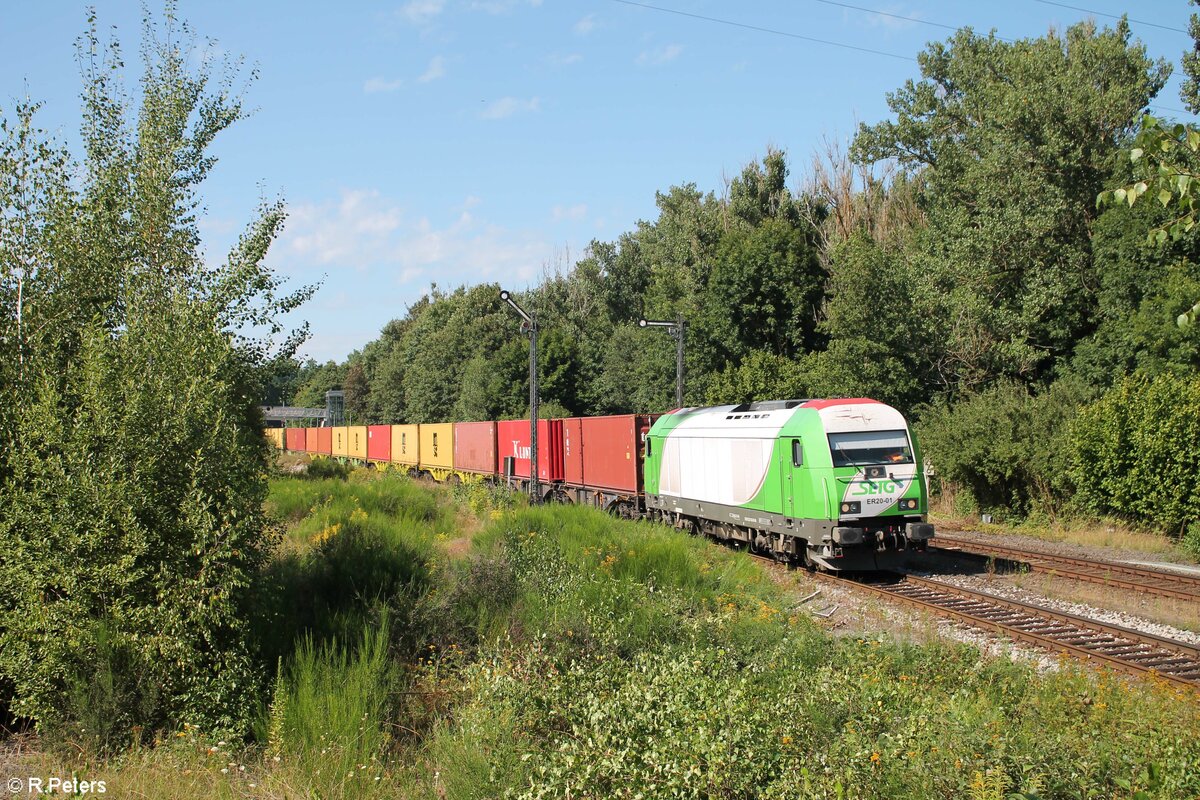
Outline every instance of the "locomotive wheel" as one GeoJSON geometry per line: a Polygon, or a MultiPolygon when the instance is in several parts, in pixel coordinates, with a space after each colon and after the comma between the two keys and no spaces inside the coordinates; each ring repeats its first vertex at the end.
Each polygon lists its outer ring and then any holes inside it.
{"type": "Polygon", "coordinates": [[[810,572],[815,572],[817,569],[817,564],[811,556],[809,548],[806,545],[804,549],[803,562],[805,569],[810,572]]]}

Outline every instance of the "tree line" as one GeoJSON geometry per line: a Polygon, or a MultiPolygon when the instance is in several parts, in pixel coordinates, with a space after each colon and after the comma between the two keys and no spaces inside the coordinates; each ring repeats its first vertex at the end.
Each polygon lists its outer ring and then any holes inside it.
{"type": "MultiPolygon", "coordinates": [[[[1068,438],[1075,413],[1130,377],[1195,382],[1200,359],[1200,328],[1176,324],[1200,297],[1197,236],[1190,226],[1147,240],[1147,233],[1171,224],[1179,212],[1174,203],[1097,203],[1097,196],[1140,179],[1147,159],[1130,158],[1142,113],[1164,86],[1172,67],[1151,59],[1123,21],[1108,29],[1084,22],[1044,37],[1011,42],[965,29],[919,53],[921,75],[888,95],[890,119],[861,126],[845,149],[833,144],[790,184],[787,155],[774,150],[747,166],[717,195],[687,183],[656,194],[658,215],[612,241],[595,241],[569,270],[550,272],[520,300],[543,321],[539,358],[544,414],[599,414],[666,410],[674,404],[673,341],[637,327],[639,317],[686,320],[687,404],[730,403],[763,398],[866,395],[894,404],[919,420],[936,472],[966,491],[976,507],[1013,513],[1056,513],[1076,491],[1068,438]]],[[[527,346],[493,284],[447,290],[436,287],[343,363],[281,363],[272,384],[278,398],[319,407],[326,389],[343,387],[350,418],[364,422],[427,422],[520,416],[527,412],[527,346]]],[[[1194,506],[1188,516],[1152,521],[1176,529],[1200,515],[1194,506]]]]}

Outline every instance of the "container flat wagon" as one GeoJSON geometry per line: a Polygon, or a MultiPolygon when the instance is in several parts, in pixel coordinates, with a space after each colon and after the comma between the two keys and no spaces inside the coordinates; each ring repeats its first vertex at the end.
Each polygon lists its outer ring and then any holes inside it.
{"type": "Polygon", "coordinates": [[[419,429],[420,448],[419,457],[419,469],[421,473],[440,481],[444,481],[452,474],[454,467],[454,425],[450,423],[439,423],[437,424],[420,424],[419,429]]]}

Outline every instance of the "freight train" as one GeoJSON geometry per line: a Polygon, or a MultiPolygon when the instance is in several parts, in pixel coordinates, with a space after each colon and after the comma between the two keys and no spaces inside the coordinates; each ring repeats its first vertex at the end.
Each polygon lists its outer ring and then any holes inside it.
{"type": "Polygon", "coordinates": [[[782,561],[837,571],[893,569],[913,552],[923,552],[935,532],[926,519],[928,496],[918,444],[903,416],[894,408],[867,398],[775,401],[676,410],[660,415],[628,415],[539,420],[537,465],[531,465],[529,420],[453,423],[271,429],[266,433],[278,448],[408,472],[441,481],[504,481],[527,490],[536,468],[540,499],[595,506],[626,518],[648,518],[736,544],[782,561]]]}

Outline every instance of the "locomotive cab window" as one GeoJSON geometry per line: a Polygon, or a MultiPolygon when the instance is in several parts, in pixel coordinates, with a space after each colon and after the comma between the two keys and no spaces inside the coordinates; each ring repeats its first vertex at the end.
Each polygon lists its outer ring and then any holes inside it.
{"type": "Polygon", "coordinates": [[[803,464],[803,453],[801,441],[797,439],[793,439],[791,448],[792,452],[792,462],[794,467],[801,467],[803,464]]]}
{"type": "Polygon", "coordinates": [[[913,460],[911,448],[906,432],[902,429],[893,431],[881,431],[830,433],[828,437],[834,467],[860,467],[868,465],[912,464],[913,460]]]}

